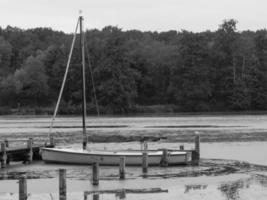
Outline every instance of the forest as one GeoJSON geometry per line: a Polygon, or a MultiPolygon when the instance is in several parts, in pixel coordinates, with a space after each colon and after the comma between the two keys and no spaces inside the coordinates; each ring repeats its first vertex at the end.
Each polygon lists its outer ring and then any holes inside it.
{"type": "MultiPolygon", "coordinates": [[[[108,26],[101,30],[95,29],[86,30],[85,34],[86,42],[86,50],[87,104],[87,113],[96,114],[96,105],[99,105],[100,112],[104,114],[122,114],[152,112],[200,112],[229,111],[255,111],[267,109],[267,29],[252,31],[237,31],[237,20],[229,19],[222,22],[216,31],[193,32],[172,30],[165,32],[157,32],[133,30],[124,31],[118,27],[108,26]],[[95,94],[93,88],[93,82],[95,87],[95,94]],[[96,95],[97,102],[95,101],[94,94],[96,95]]],[[[17,27],[8,26],[0,29],[0,114],[8,114],[15,111],[52,114],[56,102],[63,78],[73,35],[47,28],[21,29],[17,27]]],[[[82,87],[81,72],[81,60],[79,42],[76,42],[59,112],[63,114],[76,114],[80,112],[82,87]]]]}

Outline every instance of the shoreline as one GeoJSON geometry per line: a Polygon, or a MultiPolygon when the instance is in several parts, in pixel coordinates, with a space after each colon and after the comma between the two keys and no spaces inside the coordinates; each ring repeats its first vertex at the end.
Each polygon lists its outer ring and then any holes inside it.
{"type": "MultiPolygon", "coordinates": [[[[189,116],[187,117],[194,116],[201,116],[205,117],[212,116],[212,117],[217,116],[240,116],[245,115],[243,116],[250,115],[256,115],[254,116],[261,115],[267,115],[267,110],[265,111],[224,111],[204,112],[163,112],[139,113],[119,114],[102,114],[98,116],[94,114],[87,114],[87,117],[91,118],[94,117],[107,118],[111,117],[115,118],[126,117],[124,118],[131,117],[135,118],[142,117],[184,117],[189,116]]],[[[51,118],[53,114],[44,114],[20,113],[16,113],[16,112],[12,114],[0,114],[0,118],[8,117],[12,117],[16,118],[23,117],[29,118],[33,117],[40,118],[51,118]]],[[[57,117],[60,118],[65,118],[80,117],[80,115],[76,114],[58,114],[57,117]]]]}

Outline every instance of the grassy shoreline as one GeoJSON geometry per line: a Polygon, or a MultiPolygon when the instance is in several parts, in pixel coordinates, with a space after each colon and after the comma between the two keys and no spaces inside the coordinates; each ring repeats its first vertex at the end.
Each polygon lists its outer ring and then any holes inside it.
{"type": "MultiPolygon", "coordinates": [[[[257,110],[241,111],[214,111],[192,112],[187,112],[176,110],[170,105],[154,105],[152,106],[144,106],[136,108],[126,113],[118,114],[120,113],[107,113],[101,110],[100,116],[110,116],[114,117],[119,116],[136,116],[136,117],[140,116],[144,117],[147,116],[151,117],[152,116],[170,116],[168,117],[175,116],[192,116],[196,115],[205,116],[210,116],[219,115],[217,116],[226,115],[267,115],[267,110],[263,110],[261,111],[257,110]]],[[[49,116],[53,115],[54,109],[53,107],[26,107],[16,108],[4,107],[0,107],[0,115],[21,116],[49,116]]],[[[81,108],[77,107],[68,108],[64,107],[65,108],[59,108],[58,115],[65,116],[79,116],[81,112],[81,108]]],[[[87,116],[98,116],[95,110],[91,108],[87,108],[87,116]]]]}

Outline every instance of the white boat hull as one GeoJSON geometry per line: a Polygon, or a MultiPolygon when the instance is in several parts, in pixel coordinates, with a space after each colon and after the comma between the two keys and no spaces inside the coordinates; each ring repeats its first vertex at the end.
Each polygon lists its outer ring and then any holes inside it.
{"type": "MultiPolygon", "coordinates": [[[[118,165],[121,156],[126,158],[126,165],[142,165],[142,151],[98,151],[76,150],[71,149],[49,148],[42,148],[41,153],[43,161],[47,162],[56,163],[81,164],[91,164],[97,161],[101,165],[118,165]]],[[[191,152],[181,151],[170,151],[167,158],[168,160],[168,164],[171,165],[187,164],[191,159],[191,152]]],[[[148,151],[148,165],[160,165],[162,157],[162,151],[148,151]]]]}

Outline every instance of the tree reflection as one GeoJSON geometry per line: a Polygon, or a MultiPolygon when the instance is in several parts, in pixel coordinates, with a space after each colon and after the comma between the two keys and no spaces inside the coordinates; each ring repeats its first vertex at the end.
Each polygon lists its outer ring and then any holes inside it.
{"type": "Polygon", "coordinates": [[[240,199],[239,191],[244,188],[249,188],[250,183],[250,179],[243,179],[233,182],[220,185],[218,189],[226,196],[227,200],[236,200],[240,199]]]}

